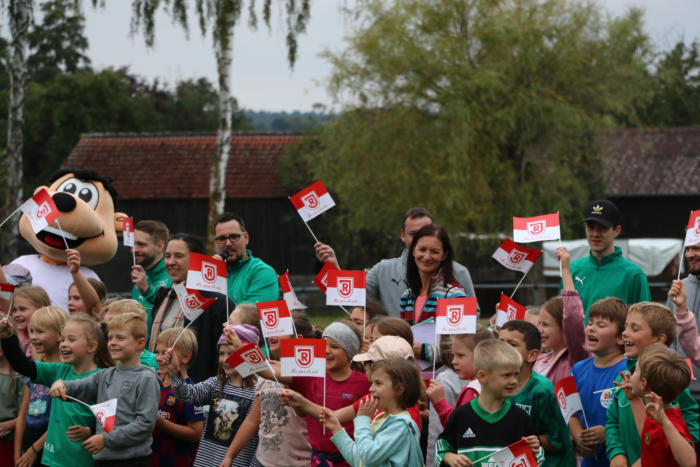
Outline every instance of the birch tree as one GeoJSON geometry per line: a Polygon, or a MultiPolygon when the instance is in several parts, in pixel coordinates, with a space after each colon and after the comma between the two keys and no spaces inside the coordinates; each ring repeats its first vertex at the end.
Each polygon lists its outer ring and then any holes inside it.
{"type": "MultiPolygon", "coordinates": [[[[232,124],[233,100],[231,93],[231,70],[233,62],[233,45],[234,31],[239,21],[246,0],[195,0],[195,10],[202,34],[206,34],[208,28],[211,28],[217,67],[219,91],[219,118],[215,156],[210,168],[208,224],[208,247],[213,248],[214,219],[224,211],[226,195],[226,175],[232,135],[232,124]]],[[[290,67],[294,66],[297,54],[297,36],[305,31],[310,15],[310,0],[279,0],[283,7],[285,18],[285,37],[290,67]]],[[[132,33],[142,27],[146,43],[149,47],[154,44],[155,26],[155,14],[160,4],[160,0],[132,0],[132,33]]],[[[163,5],[174,20],[187,30],[188,26],[188,0],[164,0],[163,5]]],[[[257,27],[258,19],[255,0],[248,0],[248,24],[252,29],[257,27]]],[[[263,0],[261,6],[263,20],[269,29],[273,0],[263,0]]]]}

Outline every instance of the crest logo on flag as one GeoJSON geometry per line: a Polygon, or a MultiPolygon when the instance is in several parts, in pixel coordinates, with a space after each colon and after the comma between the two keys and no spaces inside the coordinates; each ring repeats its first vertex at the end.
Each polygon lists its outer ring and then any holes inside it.
{"type": "Polygon", "coordinates": [[[185,303],[188,307],[192,309],[198,308],[204,303],[200,301],[199,301],[196,296],[195,294],[188,294],[185,298],[185,303]]]}
{"type": "Polygon", "coordinates": [[[515,250],[509,254],[508,261],[512,264],[519,264],[526,256],[526,254],[522,252],[515,250]]]}
{"type": "Polygon", "coordinates": [[[319,200],[315,192],[313,191],[312,191],[302,197],[303,202],[306,207],[312,210],[316,209],[319,205],[319,200]]]}
{"type": "Polygon", "coordinates": [[[527,228],[527,232],[532,235],[538,235],[542,234],[545,230],[546,224],[546,220],[537,220],[539,221],[528,222],[526,226],[527,228]]]}
{"type": "Polygon", "coordinates": [[[252,365],[256,365],[262,362],[262,359],[257,351],[257,349],[253,348],[241,354],[241,358],[242,358],[252,365]]]}
{"type": "Polygon", "coordinates": [[[510,461],[509,467],[530,467],[527,457],[525,454],[523,454],[510,461]]]}
{"type": "Polygon", "coordinates": [[[39,205],[36,211],[35,218],[40,219],[44,217],[50,213],[51,209],[48,203],[49,202],[44,201],[41,205],[39,205]]]}
{"type": "Polygon", "coordinates": [[[337,280],[337,291],[339,295],[346,298],[352,296],[354,289],[354,282],[352,277],[343,278],[339,277],[337,280]]]}
{"type": "Polygon", "coordinates": [[[216,265],[203,261],[202,262],[202,277],[206,282],[211,283],[215,283],[217,276],[217,272],[216,265]]]}
{"type": "Polygon", "coordinates": [[[566,394],[565,393],[564,388],[561,388],[557,394],[557,398],[559,402],[560,407],[564,412],[566,410],[567,402],[566,394]]]}
{"type": "Polygon", "coordinates": [[[95,412],[95,416],[97,420],[100,424],[104,425],[104,421],[103,420],[105,416],[105,414],[103,410],[99,410],[96,414],[95,412]]]}
{"type": "Polygon", "coordinates": [[[447,307],[446,314],[447,320],[449,324],[454,326],[458,325],[462,321],[463,313],[463,305],[452,305],[447,307]]]}
{"type": "Polygon", "coordinates": [[[269,308],[261,310],[264,321],[266,327],[271,328],[275,328],[278,323],[278,312],[277,308],[269,308]]]}
{"type": "Polygon", "coordinates": [[[513,320],[517,319],[517,308],[511,304],[509,303],[507,306],[507,310],[508,320],[513,320]]]}
{"type": "Polygon", "coordinates": [[[314,360],[314,350],[313,346],[295,346],[295,360],[298,366],[302,368],[307,368],[311,366],[314,360]]]}

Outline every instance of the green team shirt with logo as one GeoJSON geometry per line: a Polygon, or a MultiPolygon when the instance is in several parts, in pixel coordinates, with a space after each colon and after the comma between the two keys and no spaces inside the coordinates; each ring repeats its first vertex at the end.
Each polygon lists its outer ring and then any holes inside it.
{"type": "MultiPolygon", "coordinates": [[[[82,446],[83,440],[75,442],[71,441],[66,435],[68,428],[73,425],[90,426],[95,425],[95,418],[90,409],[79,403],[66,401],[57,398],[52,400],[49,423],[41,463],[48,466],[93,466],[93,457],[82,446]]],[[[73,370],[71,364],[58,363],[36,362],[37,375],[33,382],[49,387],[57,380],[67,381],[81,379],[100,370],[96,370],[78,375],[73,370]]]]}
{"type": "Polygon", "coordinates": [[[548,441],[557,452],[546,451],[543,466],[570,466],[575,465],[576,461],[571,441],[568,427],[565,423],[555,397],[553,384],[545,377],[533,371],[529,380],[522,390],[509,398],[511,402],[526,412],[531,417],[535,431],[539,435],[546,435],[548,441]]]}

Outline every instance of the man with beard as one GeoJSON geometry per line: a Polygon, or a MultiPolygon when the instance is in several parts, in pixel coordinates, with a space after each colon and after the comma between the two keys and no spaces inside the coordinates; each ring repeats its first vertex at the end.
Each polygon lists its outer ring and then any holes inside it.
{"type": "Polygon", "coordinates": [[[131,278],[134,285],[132,291],[132,298],[142,304],[147,314],[147,328],[149,335],[153,320],[152,308],[156,298],[156,288],[161,287],[171,287],[171,280],[164,265],[164,250],[170,233],[167,227],[163,222],[152,220],[141,220],[134,225],[134,245],[133,249],[136,264],[132,268],[131,278]]]}

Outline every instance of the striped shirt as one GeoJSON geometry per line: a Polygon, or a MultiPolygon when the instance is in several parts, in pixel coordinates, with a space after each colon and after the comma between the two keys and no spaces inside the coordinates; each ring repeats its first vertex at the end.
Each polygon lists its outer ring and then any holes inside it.
{"type": "MultiPolygon", "coordinates": [[[[240,426],[247,416],[252,406],[255,395],[255,387],[244,389],[226,382],[222,390],[216,377],[212,377],[200,383],[192,385],[187,384],[179,377],[171,376],[171,385],[177,399],[185,403],[194,404],[210,404],[209,416],[207,417],[194,464],[195,467],[206,467],[219,465],[224,458],[227,450],[240,426]]],[[[233,462],[233,467],[252,467],[256,465],[255,454],[258,442],[257,433],[236,457],[233,462]]]]}

